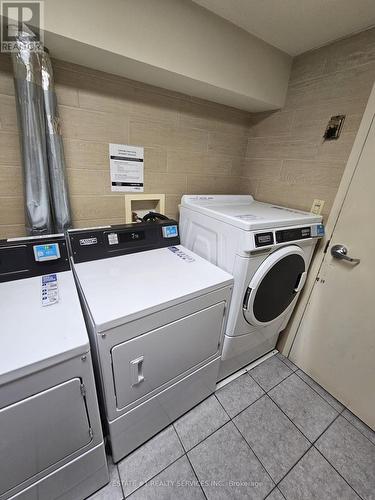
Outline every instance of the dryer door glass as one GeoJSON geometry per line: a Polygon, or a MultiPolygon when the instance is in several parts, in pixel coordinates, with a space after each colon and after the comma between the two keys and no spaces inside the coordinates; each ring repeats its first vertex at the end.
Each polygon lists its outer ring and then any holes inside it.
{"type": "Polygon", "coordinates": [[[303,257],[303,252],[298,246],[289,246],[276,251],[269,256],[262,264],[254,275],[249,285],[244,303],[244,312],[245,318],[249,323],[257,325],[264,325],[269,324],[278,319],[289,307],[301,289],[306,275],[306,268],[305,261],[303,257]]]}

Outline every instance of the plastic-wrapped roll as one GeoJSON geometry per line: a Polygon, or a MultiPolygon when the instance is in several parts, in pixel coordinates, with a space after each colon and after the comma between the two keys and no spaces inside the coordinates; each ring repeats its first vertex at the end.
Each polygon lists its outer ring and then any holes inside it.
{"type": "Polygon", "coordinates": [[[53,72],[50,58],[47,50],[45,50],[41,57],[42,67],[42,84],[44,95],[44,104],[46,128],[46,140],[49,172],[53,212],[56,232],[60,233],[71,227],[71,214],[68,188],[65,171],[65,163],[63,143],[61,133],[60,119],[58,109],[56,94],[54,88],[53,72]]]}
{"type": "Polygon", "coordinates": [[[16,45],[17,49],[12,54],[12,59],[14,71],[14,79],[20,141],[24,182],[25,204],[25,223],[27,234],[32,235],[50,234],[54,232],[53,216],[51,206],[49,174],[48,166],[44,104],[44,95],[42,83],[43,50],[29,50],[30,35],[22,32],[18,37],[16,45]]]}

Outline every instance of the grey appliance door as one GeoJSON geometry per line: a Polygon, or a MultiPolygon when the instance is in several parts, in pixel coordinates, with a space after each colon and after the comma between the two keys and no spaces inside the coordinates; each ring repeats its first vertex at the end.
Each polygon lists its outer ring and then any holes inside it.
{"type": "Polygon", "coordinates": [[[0,410],[0,495],[62,460],[86,445],[91,441],[90,425],[80,379],[75,378],[1,409],[0,410]]]}
{"type": "Polygon", "coordinates": [[[124,407],[214,355],[219,352],[219,345],[222,333],[225,305],[224,301],[192,314],[188,315],[178,320],[143,334],[135,338],[115,346],[112,350],[112,361],[117,407],[120,409],[124,407]]]}

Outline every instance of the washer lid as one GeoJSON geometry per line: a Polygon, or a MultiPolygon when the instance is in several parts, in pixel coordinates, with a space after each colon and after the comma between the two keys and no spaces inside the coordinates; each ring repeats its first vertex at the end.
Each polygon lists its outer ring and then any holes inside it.
{"type": "Polygon", "coordinates": [[[305,224],[317,223],[321,222],[322,217],[314,214],[293,209],[256,201],[252,196],[246,195],[184,195],[181,202],[181,206],[200,212],[244,230],[253,230],[305,224]]]}
{"type": "Polygon", "coordinates": [[[288,311],[298,294],[302,289],[306,279],[306,267],[303,250],[294,244],[280,249],[272,253],[258,268],[250,282],[245,296],[243,309],[245,318],[250,324],[258,326],[265,326],[270,324],[277,320],[288,311]]]}
{"type": "Polygon", "coordinates": [[[179,245],[99,260],[73,264],[79,286],[98,332],[129,322],[138,318],[233,283],[232,276],[183,247],[179,245]]]}

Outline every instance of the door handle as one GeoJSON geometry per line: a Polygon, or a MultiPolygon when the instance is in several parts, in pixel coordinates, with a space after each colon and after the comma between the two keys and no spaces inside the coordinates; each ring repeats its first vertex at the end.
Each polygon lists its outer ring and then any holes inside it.
{"type": "Polygon", "coordinates": [[[353,258],[348,256],[347,253],[347,249],[344,245],[338,244],[331,247],[331,255],[335,258],[339,259],[340,260],[345,260],[356,264],[360,263],[360,259],[353,258]]]}
{"type": "Polygon", "coordinates": [[[143,369],[143,364],[144,358],[145,357],[141,356],[131,361],[130,362],[130,368],[131,386],[133,386],[137,385],[143,381],[144,380],[143,369]]]}
{"type": "Polygon", "coordinates": [[[298,284],[297,285],[294,290],[295,293],[297,293],[301,291],[306,281],[307,276],[307,272],[302,272],[304,273],[301,273],[298,284]]]}

